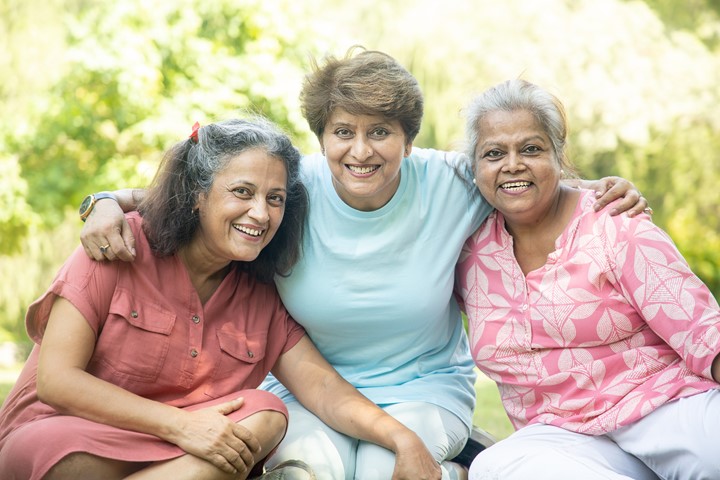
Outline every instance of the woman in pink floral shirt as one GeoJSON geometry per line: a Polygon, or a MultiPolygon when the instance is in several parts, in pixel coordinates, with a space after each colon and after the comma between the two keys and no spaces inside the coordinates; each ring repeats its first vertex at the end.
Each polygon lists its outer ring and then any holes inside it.
{"type": "Polygon", "coordinates": [[[573,478],[720,478],[720,395],[717,390],[720,373],[720,307],[710,291],[690,269],[668,235],[652,223],[648,215],[611,217],[609,209],[594,211],[592,192],[569,188],[560,181],[567,166],[565,154],[566,124],[564,109],[554,96],[524,80],[512,80],[489,89],[468,107],[468,136],[477,186],[484,197],[497,209],[466,243],[457,270],[459,288],[469,320],[471,347],[477,366],[498,383],[505,409],[518,432],[479,455],[472,465],[470,478],[573,478]]]}

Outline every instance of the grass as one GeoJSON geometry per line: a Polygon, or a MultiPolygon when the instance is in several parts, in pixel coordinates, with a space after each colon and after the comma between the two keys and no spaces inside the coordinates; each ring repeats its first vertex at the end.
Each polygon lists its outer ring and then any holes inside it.
{"type": "Polygon", "coordinates": [[[492,435],[498,440],[504,439],[511,434],[514,430],[502,406],[499,393],[495,383],[482,373],[478,371],[478,377],[475,386],[477,398],[473,421],[474,425],[486,431],[492,435]]]}

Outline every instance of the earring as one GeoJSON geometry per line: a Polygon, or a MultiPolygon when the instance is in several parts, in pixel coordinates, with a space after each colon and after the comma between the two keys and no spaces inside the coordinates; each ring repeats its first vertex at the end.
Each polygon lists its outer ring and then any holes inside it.
{"type": "Polygon", "coordinates": [[[472,182],[474,185],[478,185],[476,183],[476,179],[474,178],[473,177],[472,182]]]}

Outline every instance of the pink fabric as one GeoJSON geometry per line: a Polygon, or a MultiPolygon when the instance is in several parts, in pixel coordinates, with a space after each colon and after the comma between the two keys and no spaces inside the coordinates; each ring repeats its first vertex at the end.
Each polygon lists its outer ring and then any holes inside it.
{"type": "MultiPolygon", "coordinates": [[[[273,285],[259,284],[237,269],[231,270],[209,301],[202,305],[179,258],[175,256],[160,259],[152,255],[140,227],[141,219],[137,214],[129,214],[128,219],[135,235],[137,256],[133,263],[91,261],[79,247],[62,268],[46,293],[29,307],[26,323],[30,337],[39,345],[54,299],[61,295],[81,311],[97,335],[96,349],[87,370],[94,375],[144,397],[182,408],[201,408],[219,400],[246,396],[246,405],[229,417],[239,420],[259,410],[276,410],[288,415],[283,403],[272,394],[254,391],[281,355],[295,345],[304,336],[304,330],[291,318],[282,305],[273,285]]],[[[154,437],[105,426],[75,417],[59,415],[54,409],[38,400],[36,391],[37,346],[0,411],[0,472],[8,472],[22,461],[40,465],[31,478],[39,478],[57,461],[71,452],[83,451],[110,458],[134,461],[162,460],[182,455],[181,450],[154,437]],[[11,452],[30,451],[21,457],[11,452]]]]}
{"type": "Polygon", "coordinates": [[[495,211],[466,243],[457,267],[457,283],[468,317],[472,353],[479,368],[499,384],[503,404],[516,429],[532,423],[550,424],[586,434],[603,434],[633,422],[672,400],[719,387],[710,374],[711,363],[720,350],[720,307],[706,286],[693,274],[669,237],[643,214],[631,219],[625,215],[611,217],[606,210],[593,212],[593,194],[584,191],[571,221],[556,242],[556,250],[549,255],[546,265],[524,276],[513,254],[512,237],[506,232],[502,215],[495,211]]]}

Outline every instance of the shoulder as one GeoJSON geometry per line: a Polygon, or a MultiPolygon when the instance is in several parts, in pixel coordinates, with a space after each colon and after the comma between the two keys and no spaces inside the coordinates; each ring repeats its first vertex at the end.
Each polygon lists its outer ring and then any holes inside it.
{"type": "Polygon", "coordinates": [[[414,147],[409,157],[414,162],[424,165],[440,168],[448,168],[458,170],[464,172],[470,167],[470,163],[466,155],[460,152],[452,151],[446,151],[424,148],[414,147]]]}
{"type": "Polygon", "coordinates": [[[304,181],[311,181],[315,178],[319,177],[321,172],[327,161],[323,155],[319,153],[307,155],[302,156],[300,164],[300,170],[304,181]]]}
{"type": "Polygon", "coordinates": [[[425,182],[441,182],[460,185],[465,189],[470,189],[471,191],[475,189],[472,183],[472,170],[466,156],[458,152],[446,151],[422,148],[413,148],[411,154],[404,160],[405,168],[417,173],[418,177],[425,182]]]}
{"type": "Polygon", "coordinates": [[[585,190],[580,200],[581,204],[578,210],[579,224],[578,223],[579,234],[603,240],[605,247],[612,250],[623,249],[628,246],[649,243],[673,243],[668,235],[659,227],[654,224],[650,216],[644,213],[631,217],[624,213],[617,215],[610,215],[612,208],[619,200],[611,203],[599,211],[595,211],[593,207],[595,199],[591,192],[585,190]]]}

